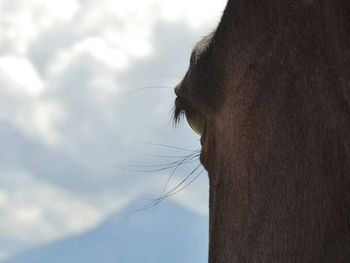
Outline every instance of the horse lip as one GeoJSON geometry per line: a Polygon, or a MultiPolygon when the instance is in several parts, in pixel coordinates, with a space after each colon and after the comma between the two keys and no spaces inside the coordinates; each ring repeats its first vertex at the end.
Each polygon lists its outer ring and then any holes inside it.
{"type": "Polygon", "coordinates": [[[184,109],[185,106],[183,100],[178,96],[175,100],[175,106],[181,109],[184,109]]]}
{"type": "Polygon", "coordinates": [[[180,97],[182,92],[182,88],[181,88],[183,84],[183,81],[181,81],[174,89],[174,94],[175,92],[176,96],[180,97]]]}
{"type": "Polygon", "coordinates": [[[174,88],[174,93],[178,96],[179,96],[180,84],[178,85],[174,88]]]}

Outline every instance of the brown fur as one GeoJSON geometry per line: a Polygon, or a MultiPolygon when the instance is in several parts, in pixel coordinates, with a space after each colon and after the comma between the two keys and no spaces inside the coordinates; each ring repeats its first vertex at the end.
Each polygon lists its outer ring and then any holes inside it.
{"type": "Polygon", "coordinates": [[[216,31],[202,41],[195,47],[189,70],[177,89],[177,114],[188,107],[207,117],[206,129],[202,137],[202,151],[201,160],[208,171],[210,183],[210,234],[209,263],[254,262],[350,262],[350,2],[346,0],[229,0],[222,19],[216,31]]]}

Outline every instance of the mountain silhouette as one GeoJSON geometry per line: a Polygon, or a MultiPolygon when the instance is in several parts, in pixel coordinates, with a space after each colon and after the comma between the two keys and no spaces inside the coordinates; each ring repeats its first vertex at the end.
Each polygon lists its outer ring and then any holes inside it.
{"type": "Polygon", "coordinates": [[[140,207],[140,205],[134,203],[122,212],[110,217],[94,229],[76,236],[71,237],[39,248],[33,249],[4,261],[1,263],[123,263],[199,263],[207,261],[208,232],[208,218],[197,214],[168,200],[165,200],[156,206],[146,210],[141,210],[132,212],[134,207],[140,207]]]}

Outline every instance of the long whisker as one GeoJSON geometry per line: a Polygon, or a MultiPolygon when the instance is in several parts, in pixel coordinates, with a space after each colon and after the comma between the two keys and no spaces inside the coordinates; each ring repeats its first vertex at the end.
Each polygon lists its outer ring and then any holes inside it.
{"type": "MultiPolygon", "coordinates": [[[[164,167],[158,168],[159,169],[142,170],[133,169],[126,166],[120,166],[121,168],[122,169],[134,172],[158,172],[167,170],[178,167],[179,166],[182,164],[186,164],[191,163],[198,161],[198,159],[193,159],[195,158],[199,156],[200,155],[196,156],[195,156],[185,162],[183,162],[180,164],[177,163],[175,164],[164,167]]],[[[141,166],[140,168],[142,168],[141,166]]]]}
{"type": "Polygon", "coordinates": [[[194,152],[181,158],[180,160],[173,161],[169,161],[165,163],[156,164],[146,165],[125,165],[124,167],[136,168],[140,168],[157,167],[169,167],[175,165],[185,163],[183,162],[190,160],[188,159],[193,159],[194,157],[198,157],[200,153],[199,151],[194,151],[194,152]]]}
{"type": "MultiPolygon", "coordinates": [[[[172,162],[171,158],[172,159],[183,159],[183,156],[177,155],[160,155],[144,154],[147,156],[157,158],[164,160],[168,162],[172,162]]],[[[196,152],[200,153],[200,150],[196,151],[196,152]]]]}
{"type": "Polygon", "coordinates": [[[165,144],[162,144],[150,142],[141,141],[137,140],[137,142],[145,144],[157,146],[169,148],[174,149],[185,151],[192,152],[196,151],[197,150],[186,149],[181,147],[173,146],[165,144]]]}
{"type": "Polygon", "coordinates": [[[184,156],[174,155],[151,155],[149,156],[160,158],[166,160],[164,162],[152,164],[144,165],[125,165],[121,168],[131,171],[136,172],[160,172],[172,169],[172,170],[158,198],[153,199],[149,199],[150,202],[144,206],[138,209],[131,211],[136,212],[144,210],[151,208],[155,206],[163,200],[181,191],[193,183],[193,181],[197,179],[203,171],[203,169],[198,173],[197,172],[201,165],[200,163],[184,178],[174,187],[167,191],[167,189],[175,174],[178,169],[182,166],[188,165],[199,161],[199,158],[201,150],[193,150],[176,146],[151,142],[142,141],[136,140],[139,142],[144,144],[162,147],[169,149],[179,150],[185,152],[190,152],[184,156]]]}
{"type": "MultiPolygon", "coordinates": [[[[168,187],[169,184],[176,171],[181,165],[185,164],[185,159],[182,160],[182,161],[178,163],[178,165],[174,168],[172,172],[168,178],[168,179],[162,191],[161,197],[163,195],[164,195],[165,192],[167,187],[168,187]]],[[[201,154],[198,154],[194,155],[194,158],[200,157],[198,156],[201,154]]],[[[196,161],[199,159],[194,160],[196,161]]]]}
{"type": "Polygon", "coordinates": [[[174,88],[173,87],[163,86],[148,86],[144,87],[138,88],[126,93],[128,95],[141,91],[145,90],[154,89],[164,89],[169,91],[173,91],[174,88]]]}
{"type": "Polygon", "coordinates": [[[166,196],[165,198],[167,198],[176,194],[183,190],[195,181],[204,171],[204,169],[202,169],[199,173],[186,184],[184,186],[177,190],[166,196]]]}
{"type": "Polygon", "coordinates": [[[159,197],[155,199],[147,205],[136,210],[133,212],[136,212],[149,209],[155,206],[165,199],[176,194],[177,193],[181,191],[187,187],[191,184],[201,175],[204,170],[203,168],[194,178],[193,178],[187,183],[185,185],[185,183],[198,169],[201,165],[199,165],[194,169],[193,169],[191,173],[182,180],[178,185],[168,192],[159,197]],[[179,189],[177,188],[184,184],[184,186],[179,189]]]}
{"type": "Polygon", "coordinates": [[[166,194],[167,195],[168,195],[174,192],[175,191],[189,179],[198,169],[201,165],[202,164],[198,164],[195,168],[196,169],[193,169],[191,173],[187,176],[175,187],[166,194]]]}
{"type": "Polygon", "coordinates": [[[172,75],[159,75],[154,77],[159,78],[169,78],[180,79],[184,78],[182,76],[172,75]]]}
{"type": "Polygon", "coordinates": [[[185,177],[178,185],[171,190],[166,193],[155,199],[154,200],[154,201],[147,205],[147,207],[150,206],[152,207],[153,205],[158,203],[166,198],[180,187],[183,183],[187,181],[190,176],[193,175],[200,166],[199,164],[195,169],[192,170],[190,174],[185,177]]]}

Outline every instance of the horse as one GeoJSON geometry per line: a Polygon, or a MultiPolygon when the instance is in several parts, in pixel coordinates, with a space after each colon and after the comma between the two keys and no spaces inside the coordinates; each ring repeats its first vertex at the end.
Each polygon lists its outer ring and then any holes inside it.
{"type": "Polygon", "coordinates": [[[201,162],[209,174],[209,263],[254,262],[350,262],[350,3],[345,0],[229,0],[217,28],[194,47],[187,72],[175,89],[176,96],[174,113],[175,123],[185,116],[193,129],[201,135],[201,162]]]}

